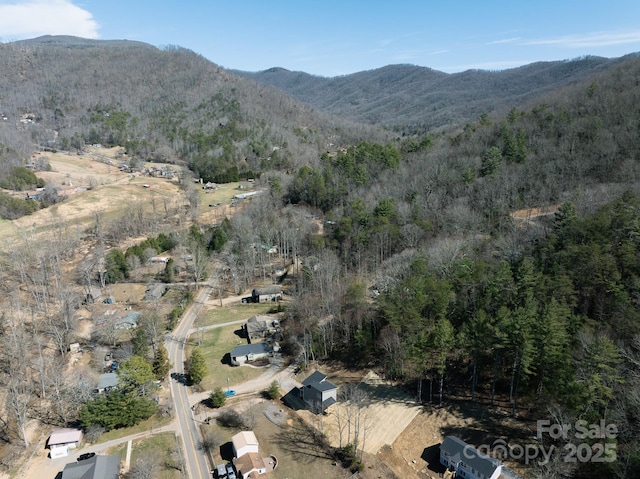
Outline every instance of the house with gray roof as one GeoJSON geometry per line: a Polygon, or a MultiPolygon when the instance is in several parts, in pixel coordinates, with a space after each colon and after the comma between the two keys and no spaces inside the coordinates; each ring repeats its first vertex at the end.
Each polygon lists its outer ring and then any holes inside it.
{"type": "Polygon", "coordinates": [[[303,381],[300,390],[300,396],[314,413],[323,413],[329,407],[337,402],[337,386],[327,380],[327,376],[319,371],[316,371],[303,381]]]}
{"type": "Polygon", "coordinates": [[[61,479],[118,479],[120,476],[120,469],[121,455],[96,455],[88,459],[66,464],[62,472],[61,479]]]}
{"type": "Polygon", "coordinates": [[[267,342],[258,342],[258,343],[235,346],[230,355],[231,364],[237,366],[244,364],[247,362],[262,358],[269,357],[272,352],[272,348],[267,342]]]}
{"type": "Polygon", "coordinates": [[[466,479],[496,479],[501,476],[503,469],[502,463],[496,459],[482,453],[472,446],[454,436],[446,436],[440,447],[440,463],[449,470],[454,472],[456,477],[460,477],[466,479]]]}

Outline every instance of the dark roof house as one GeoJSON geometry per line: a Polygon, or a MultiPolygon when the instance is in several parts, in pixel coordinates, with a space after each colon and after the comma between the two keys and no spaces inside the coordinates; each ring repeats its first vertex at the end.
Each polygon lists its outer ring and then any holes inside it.
{"type": "Polygon", "coordinates": [[[300,395],[304,401],[308,404],[312,411],[316,413],[322,413],[330,406],[337,402],[337,386],[327,380],[327,376],[319,371],[315,371],[302,382],[302,388],[300,388],[300,395]]]}
{"type": "Polygon", "coordinates": [[[260,342],[252,344],[242,345],[234,347],[230,354],[231,364],[237,366],[256,359],[267,357],[271,354],[272,350],[271,346],[265,342],[260,342]]]}
{"type": "Polygon", "coordinates": [[[496,479],[501,476],[503,467],[502,463],[496,459],[482,453],[472,446],[454,436],[446,436],[440,447],[440,461],[442,465],[455,472],[457,477],[462,477],[466,479],[496,479]]]}
{"type": "Polygon", "coordinates": [[[91,458],[76,462],[66,464],[62,472],[61,479],[118,479],[120,476],[120,467],[121,455],[96,455],[91,458]]]}

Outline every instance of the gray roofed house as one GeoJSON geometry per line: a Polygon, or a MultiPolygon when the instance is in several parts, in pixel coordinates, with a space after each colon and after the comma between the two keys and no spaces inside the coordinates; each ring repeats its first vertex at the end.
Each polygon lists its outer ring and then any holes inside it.
{"type": "Polygon", "coordinates": [[[91,458],[75,462],[66,464],[62,472],[61,479],[118,479],[120,476],[120,469],[121,455],[96,455],[91,458]]]}
{"type": "Polygon", "coordinates": [[[302,398],[310,407],[315,413],[322,413],[330,406],[337,402],[337,386],[327,380],[327,376],[319,371],[315,371],[302,382],[302,388],[300,388],[300,394],[302,398]]]}
{"type": "Polygon", "coordinates": [[[97,388],[98,393],[106,392],[116,387],[118,383],[118,375],[114,371],[109,373],[105,373],[100,375],[98,379],[98,383],[97,388]]]}
{"type": "Polygon", "coordinates": [[[141,314],[140,312],[135,312],[130,312],[130,313],[123,317],[117,318],[114,322],[114,329],[134,329],[137,327],[141,314]]]}
{"type": "Polygon", "coordinates": [[[237,366],[256,359],[267,357],[271,354],[272,350],[271,346],[264,342],[260,342],[253,344],[241,345],[234,347],[230,354],[231,364],[237,366]]]}
{"type": "Polygon", "coordinates": [[[273,329],[269,326],[273,324],[273,319],[269,316],[261,315],[257,315],[248,319],[245,325],[245,328],[249,342],[253,339],[258,339],[265,338],[273,329]]]}
{"type": "Polygon", "coordinates": [[[272,285],[261,288],[256,288],[252,290],[252,294],[253,302],[259,303],[273,301],[277,301],[282,299],[282,290],[280,286],[276,285],[272,285]]]}
{"type": "Polygon", "coordinates": [[[462,477],[466,479],[496,479],[501,476],[503,467],[502,463],[496,459],[482,453],[472,446],[454,436],[446,436],[440,447],[440,461],[442,465],[455,472],[457,477],[462,477]]]}

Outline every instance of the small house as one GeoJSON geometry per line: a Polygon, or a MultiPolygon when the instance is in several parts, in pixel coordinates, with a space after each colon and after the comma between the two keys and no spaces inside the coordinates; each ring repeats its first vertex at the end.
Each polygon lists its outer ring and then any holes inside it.
{"type": "Polygon", "coordinates": [[[245,331],[247,335],[248,340],[250,343],[255,339],[262,339],[268,336],[268,335],[273,329],[273,320],[268,316],[261,315],[257,315],[248,319],[245,325],[245,331]]]}
{"type": "Polygon", "coordinates": [[[260,342],[253,344],[241,345],[234,347],[230,354],[231,365],[239,366],[247,362],[256,360],[261,358],[265,358],[270,356],[272,349],[266,342],[260,342]]]}
{"type": "Polygon", "coordinates": [[[303,381],[300,390],[300,396],[311,409],[314,413],[323,413],[329,407],[337,402],[337,386],[327,380],[327,376],[317,370],[303,381]]]}
{"type": "Polygon", "coordinates": [[[127,314],[126,316],[118,318],[114,321],[114,329],[134,329],[138,326],[138,322],[141,316],[141,312],[135,312],[135,311],[127,314]]]}
{"type": "Polygon", "coordinates": [[[83,434],[80,429],[70,428],[61,428],[53,431],[52,432],[47,443],[50,450],[50,458],[54,459],[68,456],[70,449],[76,449],[82,440],[83,434]]]}
{"type": "Polygon", "coordinates": [[[252,294],[252,298],[254,303],[260,303],[264,302],[277,301],[282,299],[282,289],[277,285],[272,285],[266,287],[253,289],[252,294]]]}
{"type": "Polygon", "coordinates": [[[238,458],[244,455],[250,453],[258,453],[259,446],[258,441],[255,435],[252,431],[242,431],[232,436],[232,445],[234,457],[238,458]]]}
{"type": "Polygon", "coordinates": [[[503,467],[500,461],[480,452],[474,447],[454,436],[446,436],[440,447],[440,463],[449,470],[454,472],[457,477],[461,477],[467,479],[496,479],[501,476],[503,467]]]}
{"type": "Polygon", "coordinates": [[[121,455],[97,455],[84,460],[66,464],[59,479],[116,479],[120,477],[120,469],[121,455]]]}
{"type": "Polygon", "coordinates": [[[165,293],[167,289],[167,285],[160,283],[150,284],[146,290],[145,293],[144,299],[148,301],[156,301],[160,299],[165,293]]]}
{"type": "Polygon", "coordinates": [[[239,475],[244,479],[262,477],[259,475],[265,474],[267,470],[265,463],[261,455],[256,452],[248,452],[234,459],[233,462],[239,475]]]}
{"type": "Polygon", "coordinates": [[[110,372],[99,375],[98,382],[96,389],[99,394],[104,393],[109,391],[114,388],[118,386],[118,377],[117,373],[113,372],[110,372]]]}

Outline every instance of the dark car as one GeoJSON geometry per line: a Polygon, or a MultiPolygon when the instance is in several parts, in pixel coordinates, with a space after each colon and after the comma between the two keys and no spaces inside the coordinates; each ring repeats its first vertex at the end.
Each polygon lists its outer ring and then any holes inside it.
{"type": "Polygon", "coordinates": [[[95,456],[95,452],[87,452],[89,453],[84,453],[79,456],[78,455],[77,461],[80,461],[89,459],[95,456]]]}

